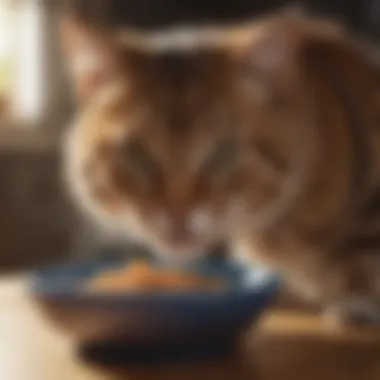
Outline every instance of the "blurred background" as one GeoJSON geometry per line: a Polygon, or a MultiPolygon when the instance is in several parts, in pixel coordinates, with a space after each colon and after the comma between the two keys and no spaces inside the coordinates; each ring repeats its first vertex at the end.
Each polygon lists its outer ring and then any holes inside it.
{"type": "Polygon", "coordinates": [[[256,17],[289,4],[299,3],[312,13],[336,17],[344,21],[367,39],[380,45],[380,0],[310,0],[300,1],[262,0],[239,0],[227,1],[205,0],[0,0],[0,272],[17,270],[49,263],[62,259],[79,251],[83,252],[106,243],[95,238],[90,226],[76,212],[62,185],[60,169],[60,142],[61,134],[76,108],[72,101],[61,55],[56,31],[57,21],[61,12],[68,10],[78,13],[89,21],[110,28],[124,25],[153,29],[175,24],[228,23],[256,17]]]}

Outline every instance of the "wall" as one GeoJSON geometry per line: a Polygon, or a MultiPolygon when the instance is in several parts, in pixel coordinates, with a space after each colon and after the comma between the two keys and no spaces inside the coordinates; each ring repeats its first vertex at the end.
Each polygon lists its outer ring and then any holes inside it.
{"type": "Polygon", "coordinates": [[[78,225],[78,221],[70,202],[61,183],[58,153],[48,150],[29,152],[25,151],[0,152],[0,270],[7,269],[15,269],[49,263],[67,256],[72,247],[74,237],[73,233],[78,225]]]}

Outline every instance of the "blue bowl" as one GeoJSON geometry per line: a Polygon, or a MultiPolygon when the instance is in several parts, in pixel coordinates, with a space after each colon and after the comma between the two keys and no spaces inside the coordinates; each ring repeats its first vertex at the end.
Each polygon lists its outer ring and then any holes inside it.
{"type": "MultiPolygon", "coordinates": [[[[202,338],[208,340],[218,338],[235,336],[245,330],[260,316],[277,294],[279,287],[279,278],[262,267],[250,268],[237,263],[220,259],[208,259],[185,266],[185,270],[204,275],[218,276],[230,282],[228,289],[220,292],[165,292],[152,294],[139,293],[106,294],[83,292],[83,284],[91,276],[103,270],[127,264],[127,259],[103,258],[71,263],[41,270],[31,275],[30,290],[42,309],[57,326],[64,329],[76,339],[83,342],[99,342],[106,341],[125,342],[129,344],[150,344],[164,342],[184,342],[202,338]]],[[[165,265],[151,258],[152,265],[165,265]]]]}

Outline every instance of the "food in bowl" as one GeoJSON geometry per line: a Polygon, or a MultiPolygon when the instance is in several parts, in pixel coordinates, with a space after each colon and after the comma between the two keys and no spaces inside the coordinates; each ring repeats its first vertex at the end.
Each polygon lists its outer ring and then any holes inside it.
{"type": "Polygon", "coordinates": [[[182,291],[220,291],[226,289],[227,285],[226,281],[219,278],[204,276],[171,268],[154,267],[143,261],[136,261],[119,269],[107,270],[96,275],[86,282],[86,289],[93,292],[105,292],[109,293],[132,292],[145,292],[182,291]]]}

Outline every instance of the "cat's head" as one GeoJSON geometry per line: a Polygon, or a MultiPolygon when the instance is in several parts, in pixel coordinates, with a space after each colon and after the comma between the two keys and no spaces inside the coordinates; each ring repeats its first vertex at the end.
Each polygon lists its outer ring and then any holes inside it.
{"type": "Polygon", "coordinates": [[[69,135],[68,174],[74,189],[83,204],[109,226],[117,228],[120,232],[146,242],[162,252],[172,253],[181,258],[195,257],[214,243],[224,240],[226,235],[253,225],[264,225],[290,207],[313,160],[314,118],[310,92],[301,69],[300,33],[285,22],[266,22],[226,29],[187,29],[146,33],[126,32],[121,36],[112,38],[79,23],[71,22],[63,27],[70,66],[79,103],[79,111],[69,135]]]}

